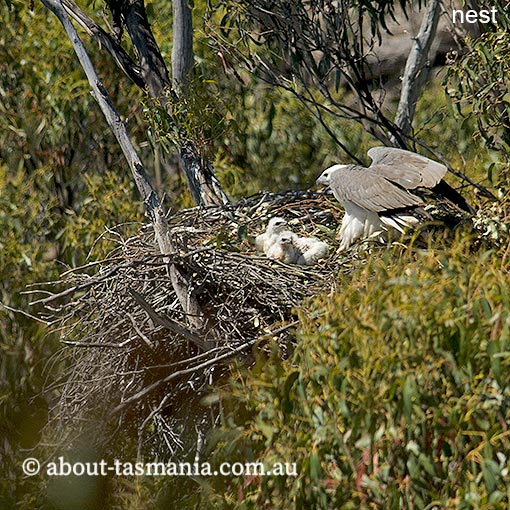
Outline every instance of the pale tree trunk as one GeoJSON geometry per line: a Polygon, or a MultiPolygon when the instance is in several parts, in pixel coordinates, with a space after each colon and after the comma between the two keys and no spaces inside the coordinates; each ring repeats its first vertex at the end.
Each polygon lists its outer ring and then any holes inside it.
{"type": "Polygon", "coordinates": [[[172,60],[172,82],[174,89],[177,93],[183,91],[187,93],[187,86],[190,79],[194,61],[193,52],[193,36],[192,13],[188,0],[172,0],[173,18],[173,37],[172,60]]]}
{"type": "MultiPolygon", "coordinates": [[[[127,6],[123,8],[125,26],[135,47],[137,48],[143,73],[151,96],[160,99],[165,104],[165,90],[170,89],[170,82],[166,66],[152,32],[147,18],[143,0],[128,0],[127,6]]],[[[197,205],[218,205],[228,203],[228,199],[221,187],[214,174],[212,166],[203,158],[198,147],[190,140],[181,137],[179,144],[179,156],[189,189],[197,205]]],[[[174,48],[172,52],[173,83],[178,85],[173,91],[174,98],[178,101],[181,87],[183,93],[190,93],[184,86],[190,76],[193,64],[192,35],[193,37],[191,10],[185,0],[178,0],[173,4],[174,16],[174,48]]]]}
{"type": "Polygon", "coordinates": [[[409,135],[411,128],[417,102],[421,94],[430,72],[429,52],[436,33],[441,7],[441,0],[430,0],[422,20],[419,32],[413,41],[413,44],[407,60],[402,82],[400,99],[394,123],[400,130],[404,137],[409,135]]]}
{"type": "MultiPolygon", "coordinates": [[[[178,96],[191,94],[190,85],[192,75],[194,59],[193,54],[193,34],[192,13],[188,0],[173,0],[172,4],[173,14],[172,81],[174,93],[178,96]]],[[[212,166],[200,153],[199,148],[189,140],[183,140],[179,149],[180,160],[185,174],[188,186],[197,204],[214,204],[218,205],[228,203],[228,199],[221,187],[214,174],[212,166]]]]}
{"type": "Polygon", "coordinates": [[[88,54],[60,0],[42,0],[43,4],[47,7],[56,15],[63,25],[91,86],[93,95],[100,107],[121,148],[128,163],[138,189],[144,201],[147,213],[153,225],[157,241],[161,252],[168,264],[170,276],[174,290],[187,317],[192,330],[187,337],[198,339],[195,342],[199,348],[204,349],[212,348],[214,344],[201,340],[197,333],[214,335],[212,331],[206,332],[206,321],[185,274],[178,266],[170,261],[171,255],[177,252],[171,239],[164,209],[148,178],[147,174],[139,157],[130,140],[125,126],[113,105],[110,96],[98,77],[88,54]]]}

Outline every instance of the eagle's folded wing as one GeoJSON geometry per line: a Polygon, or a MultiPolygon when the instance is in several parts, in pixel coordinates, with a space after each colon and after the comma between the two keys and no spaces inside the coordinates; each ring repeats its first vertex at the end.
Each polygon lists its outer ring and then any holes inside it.
{"type": "Polygon", "coordinates": [[[438,184],[447,172],[447,167],[444,165],[418,154],[400,149],[385,147],[376,147],[369,150],[368,154],[373,161],[370,168],[392,181],[407,189],[414,189],[418,187],[422,187],[431,188],[438,184]]]}
{"type": "Polygon", "coordinates": [[[374,169],[352,166],[343,171],[339,171],[332,174],[330,185],[334,195],[340,203],[345,204],[347,202],[353,203],[360,207],[370,211],[379,212],[420,205],[422,204],[422,200],[405,189],[393,183],[384,176],[375,171],[374,169]]]}

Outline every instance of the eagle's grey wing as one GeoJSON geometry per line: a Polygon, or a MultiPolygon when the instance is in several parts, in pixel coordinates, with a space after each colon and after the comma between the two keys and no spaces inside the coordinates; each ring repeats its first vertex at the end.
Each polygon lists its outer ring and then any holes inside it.
{"type": "Polygon", "coordinates": [[[384,176],[370,168],[366,168],[350,165],[344,169],[338,170],[331,175],[330,187],[338,201],[345,206],[346,202],[353,203],[360,207],[369,211],[379,212],[383,211],[403,208],[422,204],[422,200],[404,189],[394,184],[384,176]]]}
{"type": "Polygon", "coordinates": [[[368,154],[371,158],[373,162],[369,168],[383,175],[388,179],[407,189],[414,189],[418,187],[425,187],[430,188],[438,184],[447,172],[446,166],[416,153],[401,149],[385,147],[376,147],[369,150],[368,154]]]}

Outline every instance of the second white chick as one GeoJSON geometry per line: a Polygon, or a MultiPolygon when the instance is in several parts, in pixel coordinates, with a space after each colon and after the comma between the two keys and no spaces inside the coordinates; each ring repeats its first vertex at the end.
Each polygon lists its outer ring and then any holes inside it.
{"type": "Polygon", "coordinates": [[[278,260],[286,264],[292,264],[297,262],[301,255],[294,245],[293,240],[293,236],[291,232],[289,232],[276,237],[266,253],[266,257],[276,260],[278,260]]]}
{"type": "Polygon", "coordinates": [[[295,235],[293,239],[293,244],[300,253],[296,263],[300,265],[314,265],[321,259],[327,257],[329,250],[329,245],[315,237],[299,237],[295,235]]]}

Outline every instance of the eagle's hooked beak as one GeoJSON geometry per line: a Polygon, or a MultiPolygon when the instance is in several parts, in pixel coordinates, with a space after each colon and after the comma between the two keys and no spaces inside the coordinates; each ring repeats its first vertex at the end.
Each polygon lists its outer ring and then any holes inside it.
{"type": "Polygon", "coordinates": [[[327,185],[329,184],[329,180],[327,176],[324,175],[324,173],[318,177],[316,181],[316,185],[327,185]]]}

